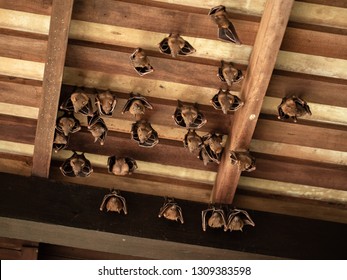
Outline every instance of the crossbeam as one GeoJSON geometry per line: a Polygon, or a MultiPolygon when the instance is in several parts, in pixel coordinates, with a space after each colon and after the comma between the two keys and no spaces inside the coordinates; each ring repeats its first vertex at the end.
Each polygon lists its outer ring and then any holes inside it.
{"type": "Polygon", "coordinates": [[[52,152],[52,146],[54,135],[54,131],[62,80],[67,46],[69,30],[73,5],[73,0],[60,1],[54,0],[52,4],[52,8],[48,42],[46,61],[43,79],[43,90],[37,125],[33,160],[32,175],[42,177],[48,177],[52,152]]]}
{"type": "Polygon", "coordinates": [[[287,24],[294,0],[268,0],[262,17],[247,71],[246,76],[241,89],[241,97],[245,103],[244,107],[235,113],[234,123],[230,129],[227,141],[212,193],[211,198],[211,203],[220,203],[231,204],[233,200],[240,176],[240,172],[237,166],[231,164],[228,151],[242,149],[248,149],[255,129],[264,98],[267,90],[287,24]]]}

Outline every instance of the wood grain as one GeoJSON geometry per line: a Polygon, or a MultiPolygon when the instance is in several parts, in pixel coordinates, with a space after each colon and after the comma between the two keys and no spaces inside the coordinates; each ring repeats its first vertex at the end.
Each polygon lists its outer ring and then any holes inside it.
{"type": "Polygon", "coordinates": [[[252,138],[261,108],[263,98],[264,98],[273,70],[289,17],[290,11],[294,1],[276,1],[268,0],[262,18],[249,64],[248,73],[241,89],[241,96],[245,101],[245,105],[235,113],[234,125],[230,128],[228,138],[218,171],[215,184],[211,196],[211,202],[216,203],[224,203],[228,204],[232,203],[239,179],[240,175],[240,171],[237,165],[231,165],[229,151],[249,149],[249,145],[252,138]]]}
{"type": "Polygon", "coordinates": [[[48,177],[50,165],[56,118],[63,74],[69,29],[73,5],[73,0],[61,2],[53,2],[48,42],[47,51],[47,55],[43,80],[43,91],[39,113],[36,132],[34,153],[33,158],[33,163],[32,174],[35,176],[44,177],[48,177]]]}

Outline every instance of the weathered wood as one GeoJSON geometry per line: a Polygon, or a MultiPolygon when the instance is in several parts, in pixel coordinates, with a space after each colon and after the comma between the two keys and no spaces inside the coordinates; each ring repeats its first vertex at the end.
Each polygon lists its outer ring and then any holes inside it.
{"type": "Polygon", "coordinates": [[[47,41],[16,36],[4,35],[0,33],[0,56],[6,57],[26,60],[38,62],[44,62],[46,58],[47,41]]]}
{"type": "Polygon", "coordinates": [[[0,155],[0,168],[1,172],[13,174],[19,174],[22,176],[31,176],[32,158],[31,156],[22,156],[1,152],[0,155]]]}
{"type": "Polygon", "coordinates": [[[19,238],[27,238],[51,244],[61,244],[65,246],[87,250],[100,251],[104,252],[102,256],[106,254],[114,254],[127,256],[131,255],[131,258],[127,257],[122,259],[133,259],[137,258],[142,259],[175,259],[179,260],[186,259],[254,259],[260,260],[267,259],[282,259],[278,257],[264,255],[257,253],[251,253],[225,249],[221,249],[197,245],[184,244],[177,242],[156,240],[152,239],[133,236],[81,229],[53,224],[49,225],[36,222],[5,218],[0,218],[0,226],[1,224],[0,234],[15,236],[19,238]],[[85,242],[85,240],[95,240],[95,242],[85,242]]]}
{"type": "MultiPolygon", "coordinates": [[[[119,253],[125,254],[124,246],[128,248],[127,254],[135,251],[135,244],[131,242],[131,236],[142,239],[142,246],[136,246],[137,254],[130,254],[140,256],[146,251],[147,257],[153,257],[143,246],[151,245],[159,258],[170,255],[171,259],[177,252],[181,253],[181,258],[185,258],[186,254],[182,254],[182,250],[185,245],[179,245],[178,242],[190,245],[237,251],[291,258],[342,258],[347,254],[342,241],[347,232],[347,228],[345,224],[332,223],[253,211],[249,211],[256,224],[255,228],[245,227],[243,232],[225,232],[221,230],[209,230],[203,234],[201,227],[201,210],[206,209],[206,204],[196,203],[178,200],[185,216],[185,221],[183,225],[157,218],[159,209],[163,202],[163,198],[125,192],[121,192],[127,200],[129,212],[127,216],[100,212],[98,208],[105,193],[104,189],[58,183],[53,181],[34,178],[29,179],[15,176],[1,174],[1,180],[7,184],[0,190],[0,211],[2,215],[0,232],[3,237],[10,233],[15,238],[27,236],[34,242],[39,235],[42,241],[47,242],[52,236],[49,232],[54,233],[55,243],[80,248],[81,240],[94,240],[83,244],[95,244],[100,251],[112,252],[116,246],[119,253]],[[161,240],[176,242],[177,250],[163,250],[161,240]],[[36,230],[19,230],[19,225],[23,225],[28,220],[34,223],[36,230]],[[15,207],[19,197],[26,197],[26,203],[19,207],[15,207]],[[270,243],[268,237],[269,227],[272,229],[270,243]],[[282,242],[292,244],[283,249],[282,242]],[[87,239],[85,228],[89,231],[91,235],[87,239]],[[113,238],[111,244],[105,237],[113,238]],[[75,234],[71,233],[71,228],[75,228],[75,234]],[[117,242],[118,238],[127,240],[117,242]],[[33,186],[38,191],[32,192],[33,186]],[[64,229],[65,234],[59,234],[64,229]],[[57,225],[63,226],[59,230],[57,225]],[[159,246],[153,246],[156,242],[159,246]],[[310,234],[314,231],[315,235],[310,234]]],[[[208,255],[207,253],[199,256],[204,258],[208,255]]],[[[86,246],[81,248],[92,249],[86,246]]]]}
{"type": "MultiPolygon", "coordinates": [[[[347,29],[347,25],[345,20],[347,11],[345,9],[339,8],[340,4],[336,6],[338,7],[318,5],[296,1],[293,6],[294,8],[291,13],[290,17],[290,21],[296,21],[302,23],[308,23],[323,26],[347,29]],[[324,11],[325,16],[320,15],[324,11]]],[[[266,0],[255,0],[230,2],[226,0],[218,1],[213,0],[206,2],[197,3],[193,0],[185,1],[187,0],[152,0],[156,2],[173,4],[178,5],[191,6],[209,9],[214,6],[223,5],[236,13],[246,14],[256,16],[261,16],[264,10],[266,0]]]]}
{"type": "MultiPolygon", "coordinates": [[[[304,197],[311,193],[302,185],[310,186],[312,193],[319,192],[325,197],[325,192],[321,191],[323,187],[327,193],[326,199],[329,193],[332,189],[347,191],[345,182],[347,181],[347,166],[329,164],[296,159],[297,158],[288,158],[277,156],[256,153],[257,161],[257,169],[253,172],[242,174],[240,181],[241,183],[245,177],[250,178],[266,179],[266,185],[271,191],[275,193],[279,190],[281,195],[287,195],[291,196],[292,193],[289,187],[286,191],[287,184],[283,184],[284,187],[280,190],[280,185],[284,182],[301,185],[297,186],[300,191],[300,196],[304,197]]],[[[257,189],[257,183],[262,182],[258,180],[248,180],[247,183],[251,183],[257,189]]],[[[259,185],[259,192],[260,190],[260,183],[259,185]]]]}
{"type": "MultiPolygon", "coordinates": [[[[144,3],[140,3],[113,1],[109,1],[111,0],[93,4],[87,1],[78,1],[74,7],[73,18],[79,20],[138,29],[152,31],[162,33],[175,31],[190,37],[203,37],[207,39],[217,39],[216,33],[216,26],[207,15],[207,10],[204,14],[194,13],[189,10],[183,11],[170,9],[170,6],[165,8],[148,5],[148,1],[144,3]],[[143,10],[146,10],[146,18],[142,17],[143,10]],[[124,10],[131,16],[124,17],[124,10]],[[121,21],[117,20],[122,17],[121,21]],[[170,17],[166,16],[170,13],[170,17]]],[[[342,35],[295,28],[287,28],[281,47],[282,50],[346,59],[347,55],[344,47],[347,43],[347,37],[342,35]]],[[[258,22],[234,19],[232,21],[244,45],[253,45],[257,31],[259,26],[258,22]]]]}
{"type": "MultiPolygon", "coordinates": [[[[199,104],[209,105],[212,97],[217,93],[217,89],[198,86],[194,86],[177,83],[173,83],[162,80],[154,80],[149,77],[145,79],[133,76],[131,77],[124,75],[115,75],[107,73],[80,69],[69,67],[65,67],[63,82],[64,80],[64,84],[91,87],[89,88],[110,89],[117,92],[129,93],[134,91],[149,97],[158,97],[169,100],[175,100],[179,99],[188,102],[196,103],[196,95],[191,93],[199,93],[199,104]]],[[[296,94],[308,101],[335,106],[347,107],[347,100],[339,93],[347,90],[347,84],[342,80],[332,79],[316,80],[317,77],[304,75],[294,76],[273,75],[268,90],[268,95],[281,98],[287,95],[296,94]],[[325,94],[329,91],[329,95],[325,94]]],[[[276,110],[277,105],[272,109],[276,110]]],[[[310,118],[314,118],[314,114],[310,118]]],[[[235,91],[234,94],[239,94],[235,91]]]]}
{"type": "Polygon", "coordinates": [[[49,30],[50,22],[50,17],[46,15],[42,15],[5,9],[0,8],[0,28],[9,29],[33,33],[44,34],[48,34],[49,30]]]}
{"type": "Polygon", "coordinates": [[[32,174],[35,176],[48,177],[52,150],[56,117],[58,109],[58,105],[63,74],[68,37],[73,5],[73,0],[61,2],[53,1],[52,10],[47,50],[47,55],[43,80],[43,93],[40,107],[35,140],[35,146],[33,158],[33,163],[32,174]]]}
{"type": "Polygon", "coordinates": [[[4,57],[0,57],[0,74],[3,75],[15,77],[42,81],[44,72],[44,65],[43,63],[24,60],[4,57]]]}
{"type": "Polygon", "coordinates": [[[292,6],[294,1],[278,1],[268,0],[262,18],[247,72],[248,72],[241,89],[241,95],[245,102],[244,107],[236,112],[233,126],[230,130],[228,138],[218,171],[216,180],[211,197],[211,202],[216,203],[224,203],[228,204],[232,203],[240,176],[240,171],[237,165],[231,165],[229,151],[241,149],[248,149],[252,138],[261,108],[262,102],[268,86],[287,24],[292,6]]]}
{"type": "Polygon", "coordinates": [[[51,13],[52,0],[31,0],[21,1],[11,0],[7,0],[5,1],[1,1],[0,6],[0,8],[5,9],[16,10],[30,13],[34,13],[46,15],[50,15],[51,13]]]}
{"type": "Polygon", "coordinates": [[[40,103],[41,93],[42,95],[42,89],[41,85],[37,84],[32,85],[28,84],[23,84],[21,83],[4,81],[0,80],[0,99],[2,103],[7,103],[11,104],[22,105],[32,107],[39,107],[40,103]]]}
{"type": "Polygon", "coordinates": [[[6,115],[0,115],[0,139],[2,140],[18,142],[19,143],[34,144],[35,139],[36,121],[32,119],[27,119],[6,115]]]}

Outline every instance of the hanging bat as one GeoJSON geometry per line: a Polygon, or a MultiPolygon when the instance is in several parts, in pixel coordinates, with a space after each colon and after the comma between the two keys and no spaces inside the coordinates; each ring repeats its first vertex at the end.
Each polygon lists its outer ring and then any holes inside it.
{"type": "Polygon", "coordinates": [[[167,54],[173,56],[171,57],[176,58],[178,54],[179,55],[189,55],[195,52],[196,50],[186,41],[178,34],[176,33],[171,33],[168,37],[164,38],[159,44],[159,48],[161,53],[167,54]]]}
{"type": "Polygon", "coordinates": [[[178,101],[178,105],[174,113],[173,117],[177,125],[181,126],[186,128],[197,129],[201,128],[207,121],[205,117],[198,109],[198,105],[196,102],[194,105],[190,105],[184,104],[179,100],[178,101]]]}
{"type": "Polygon", "coordinates": [[[217,208],[214,206],[212,206],[207,209],[202,211],[202,227],[203,231],[207,231],[206,230],[207,225],[212,228],[218,228],[225,227],[226,223],[225,215],[224,211],[221,207],[217,208]],[[209,216],[208,221],[207,218],[208,214],[209,216]]]}
{"type": "Polygon", "coordinates": [[[203,163],[206,167],[209,162],[213,162],[213,161],[210,157],[206,150],[206,148],[203,144],[201,148],[202,149],[200,149],[198,158],[203,161],[203,163]]]}
{"type": "Polygon", "coordinates": [[[95,103],[97,106],[100,115],[104,116],[111,117],[114,110],[117,102],[115,96],[108,91],[104,91],[106,92],[101,92],[96,95],[95,99],[95,103]]]}
{"type": "Polygon", "coordinates": [[[72,156],[64,161],[63,165],[59,168],[64,176],[75,177],[88,177],[93,171],[90,161],[84,156],[84,153],[78,154],[75,151],[72,156]]]}
{"type": "Polygon", "coordinates": [[[241,172],[244,171],[250,172],[255,170],[256,168],[256,161],[254,157],[250,155],[249,151],[230,151],[230,154],[231,164],[237,164],[239,169],[241,172]]]}
{"type": "Polygon", "coordinates": [[[165,198],[165,201],[163,205],[160,209],[158,216],[160,219],[163,215],[167,220],[178,221],[178,219],[181,223],[182,225],[184,222],[183,215],[181,207],[175,202],[173,198],[165,198]]]}
{"type": "Polygon", "coordinates": [[[87,117],[88,123],[88,131],[90,131],[94,138],[94,143],[98,141],[99,141],[101,145],[104,145],[105,139],[107,135],[108,129],[104,121],[100,116],[99,112],[97,111],[96,110],[93,114],[93,116],[89,116],[87,117]]]}
{"type": "Polygon", "coordinates": [[[60,106],[60,109],[70,111],[72,111],[76,113],[80,113],[84,115],[91,115],[93,110],[92,108],[92,104],[90,99],[83,89],[79,88],[78,88],[73,91],[73,92],[69,98],[60,106]]]}
{"type": "Polygon", "coordinates": [[[232,42],[239,45],[241,44],[241,42],[238,36],[234,26],[230,20],[229,21],[225,6],[221,5],[220,5],[211,9],[208,14],[215,23],[217,24],[218,28],[218,38],[222,40],[232,42]]]}
{"type": "Polygon", "coordinates": [[[306,101],[298,97],[294,96],[290,97],[285,97],[283,98],[281,103],[278,107],[278,119],[282,119],[280,120],[291,118],[296,122],[297,122],[297,117],[301,117],[307,115],[312,115],[312,114],[308,105],[306,101]]]}
{"type": "Polygon", "coordinates": [[[155,146],[159,141],[158,137],[158,133],[154,130],[149,122],[145,120],[140,120],[135,123],[132,124],[131,133],[131,138],[137,142],[138,142],[139,146],[151,148],[155,146]]]}
{"type": "Polygon", "coordinates": [[[120,191],[116,190],[112,190],[110,194],[105,195],[102,202],[100,206],[100,211],[103,211],[106,207],[107,212],[111,211],[120,213],[122,210],[126,216],[127,212],[127,208],[126,201],[124,197],[120,195],[120,191]]]}
{"type": "Polygon", "coordinates": [[[138,48],[131,54],[130,59],[130,61],[133,67],[137,73],[141,76],[143,76],[150,73],[154,71],[154,70],[150,63],[149,59],[143,49],[139,48],[138,48]]]}
{"type": "Polygon", "coordinates": [[[73,113],[68,111],[65,111],[63,115],[61,117],[57,118],[56,125],[56,130],[57,130],[61,133],[62,133],[66,136],[67,136],[71,133],[74,133],[80,130],[81,130],[81,126],[79,120],[75,118],[73,113]]]}
{"type": "Polygon", "coordinates": [[[195,131],[195,130],[188,129],[188,131],[184,138],[183,144],[184,142],[184,147],[188,147],[189,152],[191,153],[198,154],[200,151],[202,143],[202,139],[195,131]]]}
{"type": "Polygon", "coordinates": [[[210,159],[218,164],[220,163],[221,158],[223,150],[222,141],[223,143],[222,136],[220,135],[218,135],[214,133],[210,133],[206,135],[202,137],[202,138],[206,152],[210,159]]]}
{"type": "Polygon", "coordinates": [[[220,79],[221,81],[226,82],[229,87],[231,87],[233,83],[237,83],[241,81],[244,77],[244,76],[241,70],[235,68],[231,62],[227,63],[228,62],[221,61],[221,65],[218,69],[218,71],[217,75],[220,79]]]}
{"type": "Polygon", "coordinates": [[[238,96],[231,94],[229,90],[220,89],[218,93],[211,99],[211,102],[214,108],[218,110],[222,110],[223,113],[226,114],[230,111],[236,111],[241,108],[244,104],[244,103],[238,96]]]}
{"type": "Polygon", "coordinates": [[[135,116],[136,119],[140,119],[142,114],[144,114],[146,109],[153,109],[152,105],[147,101],[147,99],[139,94],[135,94],[131,93],[130,96],[130,97],[126,103],[123,108],[122,113],[123,114],[126,112],[130,112],[131,114],[135,116]]]}
{"type": "Polygon", "coordinates": [[[242,231],[244,225],[248,225],[255,226],[255,224],[249,215],[247,211],[238,209],[233,209],[228,215],[227,222],[225,226],[224,231],[229,231],[227,230],[234,231],[242,231]]]}
{"type": "Polygon", "coordinates": [[[124,157],[110,156],[108,159],[108,172],[113,174],[115,175],[119,175],[123,176],[125,175],[129,175],[134,172],[137,168],[137,164],[135,160],[129,157],[124,157]]]}
{"type": "Polygon", "coordinates": [[[66,136],[65,134],[57,129],[55,129],[55,131],[53,143],[53,148],[55,152],[57,152],[66,148],[67,148],[69,140],[69,135],[66,136]]]}

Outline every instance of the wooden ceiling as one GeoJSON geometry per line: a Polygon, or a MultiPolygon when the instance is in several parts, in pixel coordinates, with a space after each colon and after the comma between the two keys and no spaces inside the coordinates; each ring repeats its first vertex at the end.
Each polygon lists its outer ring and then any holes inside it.
{"type": "Polygon", "coordinates": [[[338,223],[345,226],[347,222],[347,98],[347,3],[343,0],[307,0],[301,1],[279,0],[216,1],[146,0],[102,1],[74,0],[59,1],[51,0],[0,0],[0,168],[1,172],[24,176],[48,178],[56,182],[77,184],[87,190],[98,189],[106,193],[112,188],[136,194],[173,197],[177,200],[206,205],[210,203],[224,203],[248,210],[338,223]],[[52,152],[54,129],[59,106],[71,93],[73,86],[112,91],[117,97],[117,104],[112,118],[103,118],[109,130],[104,146],[96,143],[88,130],[86,116],[76,115],[83,126],[82,130],[72,135],[67,149],[56,153],[52,152]],[[213,132],[225,135],[224,153],[220,164],[210,163],[206,166],[183,146],[183,139],[187,130],[176,125],[172,117],[179,100],[190,103],[197,102],[208,123],[197,131],[200,136],[213,132]],[[132,91],[146,97],[153,107],[145,115],[159,135],[159,144],[152,148],[142,148],[129,136],[134,117],[120,113],[132,91]],[[246,102],[239,111],[225,115],[212,106],[210,100],[225,84],[216,76],[221,60],[233,62],[246,76],[240,84],[234,84],[231,89],[246,102]],[[217,28],[208,15],[210,8],[224,4],[243,44],[239,45],[217,40],[217,28]],[[311,108],[312,116],[301,118],[297,122],[277,120],[277,108],[283,96],[296,95],[306,100],[311,108]],[[58,167],[71,155],[73,151],[85,152],[95,171],[87,178],[64,177],[58,167]],[[193,55],[173,58],[159,52],[159,42],[171,32],[177,32],[197,50],[193,55]],[[117,177],[107,172],[107,158],[112,155],[127,156],[137,159],[138,169],[131,176],[117,177]],[[240,173],[230,162],[228,150],[247,148],[256,158],[256,171],[240,173]],[[141,78],[130,65],[129,56],[138,46],[145,50],[155,71],[141,78]]]}

